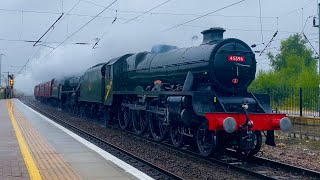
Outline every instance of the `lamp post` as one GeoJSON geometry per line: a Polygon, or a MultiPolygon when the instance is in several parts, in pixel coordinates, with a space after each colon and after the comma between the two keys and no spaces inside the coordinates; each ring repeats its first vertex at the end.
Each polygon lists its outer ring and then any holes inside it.
{"type": "Polygon", "coordinates": [[[2,68],[1,64],[2,66],[2,56],[5,54],[0,54],[0,88],[1,86],[2,79],[1,78],[2,73],[1,72],[2,68]]]}

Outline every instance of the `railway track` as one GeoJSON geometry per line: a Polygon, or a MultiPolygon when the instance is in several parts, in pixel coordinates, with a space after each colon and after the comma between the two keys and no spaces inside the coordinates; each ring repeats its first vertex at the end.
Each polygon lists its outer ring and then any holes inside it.
{"type": "Polygon", "coordinates": [[[38,112],[63,126],[84,138],[85,139],[91,142],[99,147],[112,154],[116,154],[118,158],[122,159],[126,162],[131,162],[133,166],[145,172],[149,172],[147,174],[155,179],[176,179],[180,180],[184,179],[160,167],[154,165],[146,160],[143,159],[113,144],[109,143],[98,137],[75,126],[48,112],[44,111],[33,104],[27,99],[26,98],[27,105],[38,112]]]}
{"type": "MultiPolygon", "coordinates": [[[[231,152],[227,155],[219,157],[204,157],[192,151],[188,150],[179,149],[169,144],[163,144],[175,150],[195,156],[204,161],[208,161],[213,163],[217,163],[224,166],[227,166],[232,169],[240,171],[261,179],[320,179],[320,172],[300,167],[295,166],[288,164],[276,161],[262,157],[256,156],[250,159],[244,161],[240,159],[236,158],[233,152],[231,152]]],[[[154,141],[148,137],[147,140],[154,141]]]]}
{"type": "MultiPolygon", "coordinates": [[[[138,136],[130,131],[125,131],[129,134],[146,141],[152,142],[178,152],[201,159],[202,161],[220,165],[225,166],[229,168],[260,179],[319,179],[320,173],[315,171],[299,167],[294,166],[280,162],[256,156],[249,160],[245,161],[239,159],[229,155],[222,156],[218,158],[214,157],[206,158],[201,156],[193,151],[186,149],[176,148],[168,143],[159,143],[150,138],[146,136],[138,136]]],[[[110,144],[97,137],[74,126],[47,112],[42,110],[32,103],[26,98],[26,103],[31,107],[39,112],[53,120],[54,120],[72,130],[78,134],[87,136],[89,140],[94,142],[97,144],[110,144]]],[[[153,165],[149,162],[142,159],[141,162],[157,170],[159,174],[164,175],[171,179],[183,179],[163,169],[153,165]]],[[[115,146],[114,148],[125,154],[129,154],[128,156],[138,160],[141,158],[135,156],[128,152],[120,148],[115,146]]],[[[155,178],[158,179],[159,175],[155,175],[155,178]]],[[[114,145],[108,145],[112,147],[114,145]]]]}
{"type": "Polygon", "coordinates": [[[294,174],[301,174],[311,178],[320,179],[320,172],[319,172],[312,170],[300,167],[295,166],[280,162],[269,159],[262,157],[254,156],[252,160],[249,161],[257,162],[260,164],[267,164],[272,167],[277,168],[281,168],[293,173],[294,174]]]}

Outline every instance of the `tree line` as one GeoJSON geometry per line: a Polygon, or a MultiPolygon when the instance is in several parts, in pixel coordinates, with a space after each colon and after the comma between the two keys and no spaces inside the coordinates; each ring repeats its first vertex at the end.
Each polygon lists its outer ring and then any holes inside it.
{"type": "Polygon", "coordinates": [[[319,94],[319,87],[320,79],[317,70],[317,57],[314,57],[313,51],[307,46],[307,42],[301,34],[294,34],[281,42],[281,45],[278,53],[267,53],[267,56],[270,61],[271,69],[270,71],[262,70],[258,71],[256,78],[250,86],[248,91],[256,93],[269,93],[271,96],[271,103],[279,105],[286,106],[290,105],[295,106],[299,106],[300,88],[302,89],[303,101],[304,107],[308,107],[314,104],[318,104],[319,94]]]}

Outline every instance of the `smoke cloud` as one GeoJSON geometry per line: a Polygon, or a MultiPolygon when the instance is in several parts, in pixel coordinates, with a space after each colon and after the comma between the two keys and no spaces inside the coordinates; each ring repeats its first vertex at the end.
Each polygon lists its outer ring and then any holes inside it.
{"type": "MultiPolygon", "coordinates": [[[[37,58],[32,59],[28,69],[25,72],[23,76],[18,76],[16,80],[16,89],[24,93],[29,95],[33,93],[33,89],[35,85],[44,82],[49,81],[54,78],[61,78],[66,76],[81,75],[89,68],[99,63],[106,62],[113,58],[121,56],[128,53],[135,53],[143,51],[151,51],[152,46],[155,44],[166,44],[177,45],[176,39],[174,38],[175,34],[165,37],[159,37],[153,32],[158,32],[157,27],[148,27],[143,31],[136,30],[133,28],[141,28],[137,25],[129,30],[124,28],[116,28],[116,30],[110,30],[103,38],[96,47],[96,49],[92,49],[95,41],[94,41],[89,45],[75,45],[65,44],[53,51],[47,58],[43,59],[51,50],[43,47],[37,58]]],[[[191,45],[191,39],[186,37],[186,41],[189,41],[188,45],[191,45]]],[[[182,45],[183,41],[178,44],[182,45]]],[[[119,26],[125,26],[124,24],[119,26]]]]}

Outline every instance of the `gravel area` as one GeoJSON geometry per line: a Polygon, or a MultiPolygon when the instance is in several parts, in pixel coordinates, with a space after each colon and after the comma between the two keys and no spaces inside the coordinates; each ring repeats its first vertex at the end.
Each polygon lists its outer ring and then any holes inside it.
{"type": "Polygon", "coordinates": [[[55,116],[62,117],[70,123],[87,131],[91,132],[95,135],[119,147],[131,152],[137,156],[141,157],[146,160],[155,165],[168,170],[173,173],[185,179],[253,179],[253,178],[243,174],[224,167],[195,158],[162,146],[155,143],[143,141],[139,138],[133,137],[129,134],[125,132],[121,132],[117,130],[110,128],[105,128],[100,124],[92,120],[86,120],[73,116],[68,113],[61,111],[57,111],[57,109],[37,102],[32,102],[46,111],[50,112],[54,112],[55,116]]]}
{"type": "Polygon", "coordinates": [[[320,142],[311,140],[302,139],[298,139],[286,137],[280,132],[278,137],[277,135],[276,142],[277,146],[273,147],[265,145],[263,145],[262,149],[263,153],[262,157],[264,157],[278,161],[293,165],[310,169],[317,171],[320,171],[320,142]]]}

